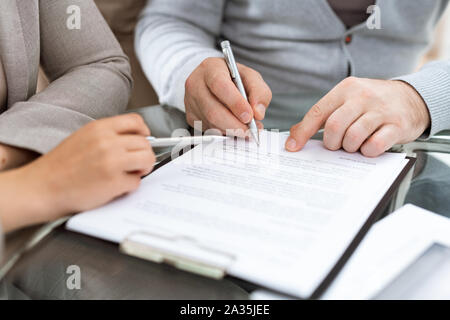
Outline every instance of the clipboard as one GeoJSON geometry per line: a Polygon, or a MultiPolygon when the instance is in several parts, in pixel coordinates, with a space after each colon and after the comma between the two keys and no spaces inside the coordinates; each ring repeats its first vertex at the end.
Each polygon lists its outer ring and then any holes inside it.
{"type": "MultiPolygon", "coordinates": [[[[166,263],[178,269],[219,280],[227,276],[227,270],[232,265],[236,258],[232,254],[225,252],[216,250],[203,243],[200,243],[195,239],[179,235],[159,233],[151,233],[147,231],[145,232],[135,232],[127,236],[120,244],[120,251],[128,255],[158,263],[166,263]],[[148,245],[149,239],[152,239],[152,246],[148,245]],[[184,247],[183,253],[179,250],[180,246],[184,247]],[[178,248],[175,253],[174,247],[178,248]]],[[[416,159],[408,156],[407,158],[408,162],[386,192],[376,207],[367,219],[353,239],[327,275],[321,282],[309,297],[290,296],[293,298],[300,299],[318,299],[323,294],[340,272],[359,245],[371,227],[383,214],[388,207],[391,199],[408,173],[413,169],[416,159]]],[[[159,168],[170,160],[167,160],[160,163],[156,169],[159,168]]],[[[237,279],[243,283],[250,283],[244,279],[237,279]]],[[[277,292],[281,294],[286,295],[286,293],[277,292]]],[[[273,291],[271,288],[265,288],[273,291]]]]}

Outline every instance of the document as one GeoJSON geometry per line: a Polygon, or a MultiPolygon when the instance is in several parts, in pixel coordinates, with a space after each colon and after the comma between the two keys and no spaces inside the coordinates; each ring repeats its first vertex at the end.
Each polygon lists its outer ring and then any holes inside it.
{"type": "Polygon", "coordinates": [[[396,278],[379,293],[374,298],[378,300],[404,299],[411,300],[433,299],[446,300],[450,299],[450,247],[437,243],[433,243],[422,255],[413,262],[396,278]]]}
{"type": "Polygon", "coordinates": [[[288,135],[275,132],[262,131],[259,147],[251,141],[231,138],[206,145],[200,145],[157,170],[143,180],[141,186],[137,191],[100,208],[76,216],[69,221],[67,227],[72,230],[119,243],[131,235],[141,235],[141,240],[151,246],[164,246],[165,250],[207,263],[213,262],[226,269],[228,274],[284,293],[300,297],[308,297],[323,280],[336,263],[406,164],[405,154],[387,153],[377,158],[366,158],[359,153],[333,152],[325,149],[321,141],[310,140],[301,152],[293,153],[286,152],[283,145],[288,135]]]}
{"type": "Polygon", "coordinates": [[[447,252],[450,245],[450,219],[409,204],[375,224],[337,278],[324,295],[324,299],[370,299],[374,298],[417,299],[425,299],[450,298],[450,273],[448,267],[450,262],[447,255],[437,254],[436,248],[447,248],[443,252],[447,252]],[[408,281],[402,281],[409,288],[400,287],[400,280],[415,271],[416,277],[409,276],[408,281]],[[439,258],[439,268],[433,264],[437,258],[439,258]],[[431,270],[423,270],[426,265],[432,265],[431,270]],[[417,267],[419,263],[421,267],[420,271],[417,267]],[[417,278],[418,272],[422,275],[417,278]]]}

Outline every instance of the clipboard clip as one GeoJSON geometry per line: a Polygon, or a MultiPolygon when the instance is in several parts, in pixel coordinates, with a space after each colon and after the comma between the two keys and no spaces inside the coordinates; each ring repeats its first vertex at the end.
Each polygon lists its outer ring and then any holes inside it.
{"type": "Polygon", "coordinates": [[[195,239],[190,237],[177,235],[165,235],[154,233],[147,231],[141,231],[132,233],[123,240],[120,245],[120,251],[128,255],[158,263],[165,263],[178,269],[215,279],[222,279],[226,274],[228,269],[236,260],[235,256],[206,246],[201,244],[195,239]]]}

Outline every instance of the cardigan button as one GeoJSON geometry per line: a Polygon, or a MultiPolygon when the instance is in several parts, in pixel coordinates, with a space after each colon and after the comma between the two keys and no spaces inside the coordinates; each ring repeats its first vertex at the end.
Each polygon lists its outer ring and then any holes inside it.
{"type": "Polygon", "coordinates": [[[345,38],[345,42],[346,44],[350,44],[352,40],[352,35],[347,35],[345,38]]]}

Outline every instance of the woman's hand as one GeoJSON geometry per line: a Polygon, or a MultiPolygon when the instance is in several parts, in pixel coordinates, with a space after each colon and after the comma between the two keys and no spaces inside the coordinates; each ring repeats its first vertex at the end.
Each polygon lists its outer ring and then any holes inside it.
{"type": "MultiPolygon", "coordinates": [[[[102,205],[117,197],[132,191],[138,188],[142,176],[149,174],[155,162],[155,157],[149,142],[145,139],[150,133],[142,118],[136,114],[128,114],[100,120],[90,123],[69,137],[52,151],[26,166],[4,174],[14,185],[16,191],[5,190],[6,194],[11,194],[9,201],[18,202],[18,210],[2,210],[1,215],[3,222],[3,226],[7,231],[27,225],[52,220],[62,216],[91,209],[102,205]]],[[[5,189],[0,186],[0,192],[5,189]]]]}

